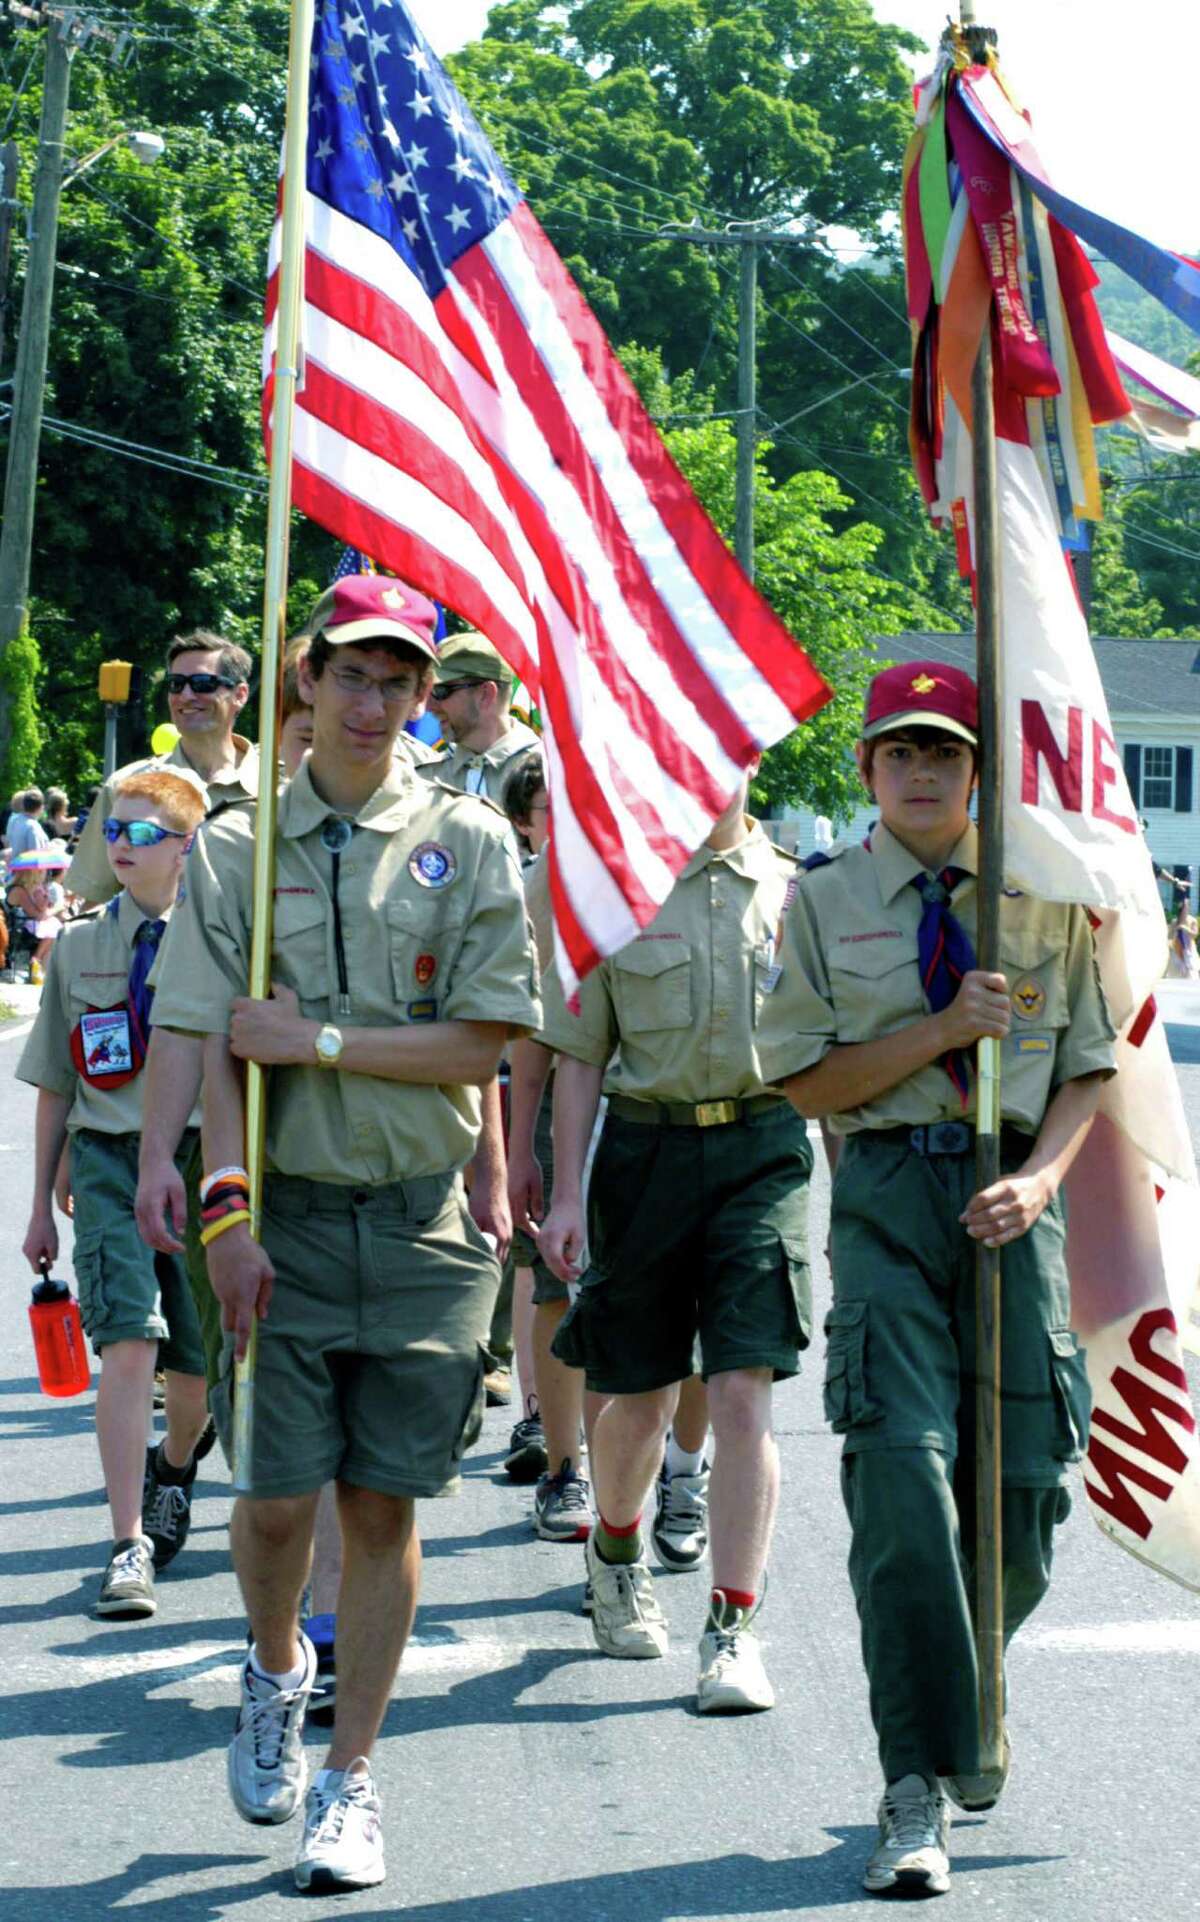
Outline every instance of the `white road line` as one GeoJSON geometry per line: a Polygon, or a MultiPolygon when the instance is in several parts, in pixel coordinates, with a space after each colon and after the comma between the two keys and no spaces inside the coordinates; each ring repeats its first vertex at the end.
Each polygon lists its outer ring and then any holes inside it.
{"type": "MultiPolygon", "coordinates": [[[[72,1687],[132,1678],[143,1680],[148,1694],[177,1684],[204,1685],[214,1682],[232,1698],[236,1693],[236,1676],[245,1657],[245,1646],[224,1641],[171,1644],[144,1649],[75,1657],[68,1664],[72,1687]]],[[[402,1674],[445,1675],[499,1670],[516,1659],[513,1646],[494,1639],[435,1636],[412,1636],[402,1662],[402,1674]]],[[[11,1673],[26,1687],[62,1687],[66,1665],[57,1657],[42,1655],[29,1662],[18,1662],[11,1673]]]]}
{"type": "Polygon", "coordinates": [[[1087,1626],[1056,1628],[1049,1627],[1033,1628],[1020,1634],[1018,1646],[1062,1653],[1159,1655],[1200,1654],[1200,1618],[1097,1623],[1087,1626]]]}
{"type": "Polygon", "coordinates": [[[3,1024],[0,1028],[0,1042],[12,1041],[21,1038],[32,1030],[34,1023],[34,1017],[14,1024],[3,1024]]]}

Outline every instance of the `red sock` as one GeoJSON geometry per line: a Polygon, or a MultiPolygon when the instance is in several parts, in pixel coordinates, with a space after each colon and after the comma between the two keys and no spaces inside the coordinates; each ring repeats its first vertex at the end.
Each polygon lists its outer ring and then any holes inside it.
{"type": "Polygon", "coordinates": [[[615,1525],[608,1521],[601,1515],[599,1519],[599,1525],[610,1536],[616,1539],[628,1538],[638,1532],[641,1520],[640,1513],[629,1525],[615,1525]]]}
{"type": "Polygon", "coordinates": [[[715,1588],[712,1593],[711,1605],[715,1610],[723,1602],[737,1607],[745,1611],[751,1610],[754,1606],[756,1598],[755,1593],[748,1591],[739,1591],[729,1588],[723,1590],[715,1588]]]}
{"type": "Polygon", "coordinates": [[[601,1560],[612,1564],[631,1563],[637,1560],[641,1552],[640,1515],[629,1525],[615,1526],[600,1518],[592,1539],[597,1553],[601,1560]]]}

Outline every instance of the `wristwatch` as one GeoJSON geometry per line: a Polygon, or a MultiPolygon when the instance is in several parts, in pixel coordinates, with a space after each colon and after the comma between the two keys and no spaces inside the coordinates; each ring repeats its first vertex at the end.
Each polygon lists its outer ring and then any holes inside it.
{"type": "Polygon", "coordinates": [[[318,1065],[324,1068],[336,1067],[342,1055],[344,1044],[344,1038],[339,1028],[331,1024],[323,1025],[314,1040],[314,1047],[318,1065]]]}

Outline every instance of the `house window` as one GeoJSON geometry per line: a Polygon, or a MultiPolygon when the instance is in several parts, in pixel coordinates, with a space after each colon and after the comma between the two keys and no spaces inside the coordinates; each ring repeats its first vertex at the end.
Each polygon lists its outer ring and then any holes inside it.
{"type": "Polygon", "coordinates": [[[1130,744],[1123,749],[1124,766],[1135,807],[1141,811],[1170,810],[1179,813],[1191,812],[1193,808],[1193,748],[1187,747],[1130,744]]]}
{"type": "Polygon", "coordinates": [[[1142,805],[1146,809],[1171,809],[1174,803],[1175,749],[1162,746],[1148,746],[1144,749],[1142,805]]]}

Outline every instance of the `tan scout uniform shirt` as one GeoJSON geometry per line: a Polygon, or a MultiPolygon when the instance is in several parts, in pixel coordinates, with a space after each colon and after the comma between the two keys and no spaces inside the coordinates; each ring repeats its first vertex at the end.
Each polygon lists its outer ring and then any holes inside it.
{"type": "MultiPolygon", "coordinates": [[[[180,768],[201,779],[183,752],[181,741],[169,755],[136,761],[116,771],[107,781],[90,812],[64,881],[65,888],[87,902],[104,903],[117,892],[117,883],[106,856],[102,822],[112,813],[114,787],[126,776],[152,768],[180,768]]],[[[232,738],[240,757],[236,768],[220,772],[212,782],[204,783],[209,810],[257,797],[259,777],[258,748],[236,733],[232,738]]]]}
{"type": "Polygon", "coordinates": [[[502,806],[505,783],[519,756],[531,749],[540,747],[540,737],[520,721],[511,720],[505,732],[487,751],[475,752],[457,746],[421,767],[421,773],[462,791],[483,793],[498,806],[502,806]]]}
{"type": "Polygon", "coordinates": [[[533,933],[539,970],[543,979],[554,969],[554,954],[553,914],[549,883],[548,849],[544,847],[540,854],[524,868],[523,877],[526,908],[533,933]]]}
{"type": "MultiPolygon", "coordinates": [[[[138,1134],[142,1126],[143,1075],[139,1074],[115,1090],[80,1076],[71,1054],[71,1033],[82,1016],[89,1011],[122,1007],[126,1003],[133,948],[137,931],[146,919],[128,892],[120,892],[116,915],[106,911],[66,924],[51,952],[40,1008],[15,1072],[22,1081],[74,1099],[67,1120],[68,1131],[86,1129],[113,1135],[138,1134]]],[[[197,1107],[187,1125],[199,1127],[200,1115],[197,1107]]],[[[172,911],[168,909],[162,917],[169,925],[172,911]]]]}
{"type": "MultiPolygon", "coordinates": [[[[816,1065],[834,1045],[867,1042],[900,1030],[929,1011],[920,982],[917,933],[924,905],[912,879],[924,872],[919,861],[879,822],[872,831],[870,848],[843,845],[832,850],[830,863],[802,874],[785,921],[778,980],[770,994],[759,1040],[764,1072],[776,1082],[816,1065]]],[[[1114,1032],[1096,972],[1091,933],[1082,909],[1022,895],[1001,897],[1001,971],[1007,976],[1013,1013],[1011,1032],[1002,1044],[1002,1119],[1029,1133],[1037,1133],[1052,1094],[1064,1082],[1094,1072],[1114,1071],[1114,1032]]],[[[861,1107],[825,1118],[836,1135],[973,1116],[974,1075],[965,1112],[944,1067],[936,1060],[861,1107]]],[[[976,929],[977,834],[972,825],[948,863],[969,871],[952,896],[951,907],[974,945],[976,929]]]]}
{"type": "MultiPolygon", "coordinates": [[[[351,1011],[339,1014],[332,900],[332,855],[321,845],[321,827],[334,813],[313,788],[307,759],[279,799],[272,978],[296,990],[304,1016],[341,1027],[388,1027],[457,1019],[504,1023],[513,1035],[536,1029],[540,1014],[519,873],[502,820],[486,805],[432,786],[398,761],[356,818],[357,831],[341,857],[339,889],[351,1011]]],[[[480,1091],[474,1087],[408,1083],[321,1067],[314,1064],[272,1069],[268,1108],[268,1165],[281,1173],[341,1184],[382,1183],[458,1169],[472,1156],[480,1121],[480,1091]]],[[[154,1023],[186,1032],[228,1033],[231,1000],[246,993],[252,912],[253,820],[239,809],[213,820],[188,858],[185,890],[165,946],[154,1023]]]]}
{"type": "Polygon", "coordinates": [[[703,847],[692,857],[654,921],[635,940],[595,969],[580,985],[580,1016],[568,1012],[554,971],[543,980],[546,1019],[539,1040],[556,1051],[602,1067],[617,1055],[605,1082],[606,1092],[653,1101],[697,1103],[762,1094],[766,1078],[758,1060],[758,1026],[788,883],[797,870],[794,859],[773,846],[755,822],[745,842],[725,852],[703,847]]]}
{"type": "Polygon", "coordinates": [[[416,736],[403,731],[397,737],[394,752],[396,758],[414,766],[424,766],[440,760],[441,756],[440,750],[423,741],[416,736]]]}

